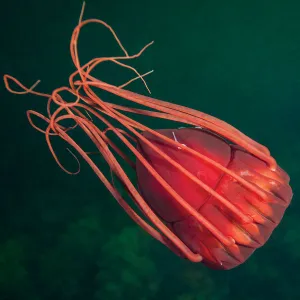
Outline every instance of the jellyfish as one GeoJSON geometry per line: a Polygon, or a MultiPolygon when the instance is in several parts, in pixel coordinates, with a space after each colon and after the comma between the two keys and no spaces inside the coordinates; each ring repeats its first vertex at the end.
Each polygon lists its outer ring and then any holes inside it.
{"type": "Polygon", "coordinates": [[[80,170],[72,172],[65,168],[59,159],[51,143],[52,138],[56,136],[65,141],[73,150],[71,154],[78,160],[74,152],[80,155],[92,169],[101,182],[130,217],[149,234],[179,256],[193,262],[201,262],[213,269],[231,269],[245,262],[256,249],[264,245],[281,220],[292,199],[292,193],[288,174],[280,168],[268,149],[225,122],[209,115],[191,108],[141,95],[128,90],[126,86],[135,80],[141,80],[148,89],[145,78],[149,73],[142,74],[125,62],[139,57],[152,43],[147,44],[140,52],[130,56],[112,27],[103,21],[96,19],[83,20],[84,4],[78,24],[73,31],[70,44],[70,53],[76,70],[69,76],[69,86],[59,87],[49,94],[36,91],[36,83],[30,87],[26,87],[17,79],[9,75],[4,75],[4,82],[8,91],[17,94],[33,94],[47,99],[47,115],[31,110],[27,111],[28,120],[35,129],[43,133],[51,153],[60,167],[69,174],[77,174],[80,170]],[[78,40],[81,29],[92,22],[106,27],[111,33],[122,51],[124,55],[108,57],[96,57],[81,66],[78,51],[78,40]],[[92,76],[95,69],[105,60],[131,70],[137,76],[120,86],[115,86],[92,76]],[[138,121],[136,115],[165,120],[175,125],[170,129],[153,129],[138,121]],[[76,128],[81,130],[94,145],[96,151],[90,152],[70,134],[76,128]],[[124,99],[128,105],[122,105],[105,101],[98,91],[104,91],[124,99]],[[95,154],[103,157],[110,170],[111,177],[104,173],[101,164],[95,160],[95,154]],[[46,129],[41,128],[34,123],[32,115],[46,121],[46,129]],[[136,173],[136,183],[129,178],[125,164],[136,173]],[[120,183],[127,196],[122,195],[116,181],[120,183]],[[12,84],[18,85],[18,90],[11,88],[12,84]],[[74,100],[64,97],[67,92],[74,100]],[[130,203],[126,197],[131,198],[130,203]]]}

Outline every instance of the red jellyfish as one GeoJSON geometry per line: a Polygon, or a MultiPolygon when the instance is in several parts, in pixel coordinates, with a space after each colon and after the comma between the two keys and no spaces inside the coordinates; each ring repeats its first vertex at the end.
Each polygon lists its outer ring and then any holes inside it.
{"type": "Polygon", "coordinates": [[[74,29],[70,45],[71,55],[76,71],[69,76],[69,87],[61,87],[48,94],[35,91],[35,85],[28,89],[12,76],[4,75],[5,87],[14,94],[30,93],[47,98],[47,116],[31,110],[27,113],[31,125],[44,134],[52,155],[61,168],[69,173],[60,162],[51,144],[51,137],[58,136],[73,148],[91,167],[98,177],[132,219],[151,235],[180,256],[195,262],[202,262],[214,269],[231,269],[242,263],[259,247],[265,244],[274,229],[279,223],[292,198],[292,193],[289,183],[289,176],[279,167],[267,148],[254,141],[227,123],[201,112],[186,107],[140,95],[123,88],[133,80],[140,79],[146,84],[143,77],[148,74],[141,75],[124,61],[139,57],[150,44],[134,55],[129,55],[111,27],[102,21],[94,19],[82,21],[83,9],[78,24],[74,29]],[[94,58],[84,65],[80,64],[77,46],[81,28],[90,23],[96,23],[104,25],[110,30],[124,54],[120,56],[94,58]],[[92,75],[93,70],[105,61],[109,61],[134,71],[138,76],[119,87],[103,82],[92,75]],[[86,150],[79,138],[76,142],[73,135],[69,135],[72,130],[82,130],[95,146],[96,155],[102,155],[114,176],[105,175],[101,166],[94,159],[95,153],[86,150]],[[154,130],[131,118],[131,114],[136,114],[173,121],[175,129],[154,130]],[[127,106],[104,101],[98,94],[101,89],[136,104],[127,106]],[[132,208],[121,195],[115,184],[116,179],[120,182],[137,208],[132,208]],[[136,171],[137,177],[136,183],[125,173],[123,161],[136,171]],[[47,125],[45,130],[38,127],[32,120],[32,115],[39,117],[45,121],[47,125]],[[73,101],[63,99],[66,92],[75,97],[73,101]],[[12,82],[21,88],[18,92],[11,88],[12,82]],[[75,124],[68,128],[71,119],[75,124]]]}

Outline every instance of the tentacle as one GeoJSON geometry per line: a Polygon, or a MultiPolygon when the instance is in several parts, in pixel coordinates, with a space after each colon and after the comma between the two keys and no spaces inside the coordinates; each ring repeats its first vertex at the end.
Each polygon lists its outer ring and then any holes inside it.
{"type": "Polygon", "coordinates": [[[51,97],[51,95],[34,91],[34,89],[40,82],[40,80],[36,81],[30,88],[28,88],[25,86],[18,80],[12,76],[7,74],[6,73],[3,77],[4,82],[6,89],[10,92],[14,94],[32,94],[43,97],[51,97]],[[13,81],[16,85],[20,87],[23,91],[19,91],[13,90],[10,86],[9,80],[13,81]]]}

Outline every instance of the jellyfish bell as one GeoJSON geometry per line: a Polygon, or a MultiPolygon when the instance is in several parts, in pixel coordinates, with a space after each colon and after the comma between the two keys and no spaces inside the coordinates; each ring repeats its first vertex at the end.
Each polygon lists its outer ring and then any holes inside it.
{"type": "Polygon", "coordinates": [[[275,171],[270,170],[267,164],[244,149],[232,143],[224,138],[204,129],[198,128],[184,128],[171,130],[159,130],[161,134],[182,143],[183,147],[173,147],[145,131],[144,136],[166,154],[192,174],[195,178],[186,176],[170,163],[162,159],[157,153],[142,141],[138,141],[138,149],[170,187],[196,211],[194,216],[188,213],[168,191],[149,172],[138,160],[136,168],[140,191],[151,207],[178,237],[196,253],[201,253],[204,263],[213,268],[222,269],[230,269],[244,262],[255,250],[266,242],[274,229],[279,223],[291,199],[292,195],[287,174],[278,167],[275,171]],[[253,185],[256,189],[250,190],[238,181],[227,174],[218,167],[210,164],[191,154],[184,151],[185,146],[204,155],[253,185]],[[244,220],[228,206],[221,202],[208,190],[198,185],[196,178],[209,187],[239,210],[249,220],[244,220]],[[227,245],[219,237],[216,233],[232,238],[234,243],[227,245]],[[201,216],[213,226],[211,227],[197,219],[197,214],[201,216]],[[265,197],[261,198],[257,192],[264,193],[265,197]]]}
{"type": "Polygon", "coordinates": [[[11,92],[17,94],[30,93],[47,99],[47,111],[45,115],[31,110],[27,112],[30,124],[45,135],[46,141],[55,160],[64,171],[71,173],[62,165],[51,143],[51,137],[60,137],[80,155],[90,166],[96,175],[129,216],[149,234],[180,256],[194,262],[202,262],[213,268],[230,269],[244,262],[256,249],[264,244],[280,221],[292,197],[288,175],[279,167],[267,148],[248,137],[238,130],[225,122],[199,111],[179,105],[135,93],[123,88],[133,80],[140,79],[147,86],[143,76],[136,69],[123,62],[139,57],[151,43],[145,46],[139,53],[130,56],[111,27],[104,22],[96,19],[82,20],[83,9],[79,21],[73,32],[70,45],[71,55],[76,70],[69,78],[69,86],[57,88],[51,94],[36,92],[36,84],[28,88],[10,75],[4,75],[5,86],[11,92]],[[81,28],[91,22],[106,26],[111,32],[123,52],[122,56],[94,58],[82,66],[80,63],[77,46],[81,28]],[[131,70],[137,74],[135,78],[120,86],[111,85],[96,78],[92,75],[94,69],[104,61],[109,61],[131,70]],[[94,153],[103,156],[111,171],[120,182],[136,207],[132,208],[126,201],[115,184],[114,177],[107,176],[102,170],[101,163],[93,159],[92,152],[86,150],[81,140],[69,134],[74,130],[82,130],[95,147],[94,153]],[[132,114],[171,121],[187,128],[154,130],[135,120],[132,114]],[[99,95],[97,91],[105,91],[137,104],[139,108],[104,101],[99,95]],[[130,179],[119,159],[125,161],[137,173],[137,183],[130,179]],[[32,114],[46,122],[46,129],[39,128],[32,120],[32,114]],[[62,94],[66,92],[74,96],[74,101],[66,100],[62,94]],[[64,124],[64,120],[72,120],[76,124],[70,128],[64,124]],[[15,83],[21,90],[15,90],[10,86],[15,83]],[[118,142],[109,137],[108,132],[112,133],[118,142]]]}

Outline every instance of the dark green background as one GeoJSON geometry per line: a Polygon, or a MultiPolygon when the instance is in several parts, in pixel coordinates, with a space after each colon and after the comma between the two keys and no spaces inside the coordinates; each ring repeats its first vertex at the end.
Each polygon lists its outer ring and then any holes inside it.
{"type": "MultiPolygon", "coordinates": [[[[300,87],[300,1],[267,0],[253,1],[203,1],[114,1],[92,0],[87,3],[85,18],[99,18],[111,24],[130,53],[135,53],[153,39],[156,43],[139,59],[133,63],[142,73],[154,69],[154,73],[146,78],[154,97],[192,107],[225,120],[268,147],[281,166],[290,174],[295,197],[282,222],[267,244],[242,265],[230,271],[212,271],[200,264],[195,264],[182,260],[160,245],[140,229],[126,216],[89,168],[84,166],[79,176],[69,176],[60,170],[49,153],[43,136],[29,126],[24,112],[28,109],[44,110],[46,101],[37,97],[10,95],[1,86],[1,153],[0,250],[0,300],[21,299],[92,299],[96,300],[133,299],[215,300],[220,299],[300,299],[300,207],[298,195],[300,175],[299,109],[300,87]]],[[[1,4],[1,48],[0,62],[1,74],[8,73],[19,78],[24,84],[31,85],[37,78],[42,80],[38,90],[50,92],[57,87],[67,84],[67,76],[74,70],[69,54],[69,41],[72,29],[76,25],[81,7],[81,1],[21,1],[11,0],[1,4]]],[[[85,61],[95,56],[122,54],[106,29],[92,25],[84,31],[80,44],[81,57],[85,61]]],[[[133,76],[127,71],[107,64],[101,73],[104,79],[114,84],[121,84],[133,76]]],[[[71,169],[75,165],[64,152],[64,145],[58,143],[58,154],[64,156],[71,169]]],[[[141,83],[137,82],[129,86],[132,91],[147,93],[141,83]]],[[[151,125],[157,129],[155,119],[151,125]]]]}

